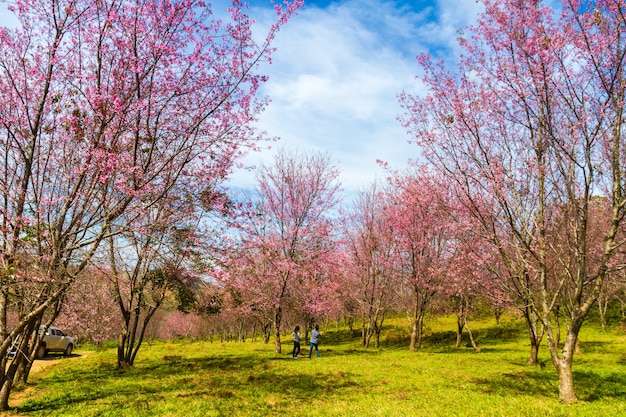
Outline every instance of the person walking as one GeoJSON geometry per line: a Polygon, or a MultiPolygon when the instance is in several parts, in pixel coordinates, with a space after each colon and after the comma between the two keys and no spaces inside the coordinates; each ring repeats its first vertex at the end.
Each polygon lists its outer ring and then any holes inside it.
{"type": "Polygon", "coordinates": [[[300,352],[301,348],[300,344],[301,336],[299,332],[300,328],[299,326],[296,326],[293,333],[292,334],[292,338],[294,345],[292,353],[292,357],[297,360],[300,352]]]}
{"type": "Polygon", "coordinates": [[[321,337],[321,334],[319,330],[319,326],[315,324],[315,328],[314,328],[311,333],[310,344],[310,348],[308,358],[310,359],[312,358],[312,354],[313,348],[315,348],[316,354],[319,359],[321,357],[318,346],[319,342],[319,338],[321,337]]]}

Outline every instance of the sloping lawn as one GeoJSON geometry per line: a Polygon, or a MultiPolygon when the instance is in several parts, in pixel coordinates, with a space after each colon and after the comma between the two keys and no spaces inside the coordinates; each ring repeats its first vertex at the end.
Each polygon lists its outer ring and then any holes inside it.
{"type": "Polygon", "coordinates": [[[617,327],[604,332],[590,323],[583,329],[580,354],[576,356],[574,369],[578,403],[567,406],[558,401],[558,381],[545,344],[539,354],[544,366],[526,367],[529,348],[521,322],[511,319],[498,328],[488,320],[475,324],[474,332],[482,351],[476,355],[470,347],[455,348],[452,320],[430,319],[423,348],[417,352],[408,352],[408,338],[400,318],[387,326],[380,349],[361,349],[358,333],[331,324],[328,329],[323,329],[322,358],[307,359],[308,349],[304,349],[299,360],[293,360],[290,354],[291,346],[286,336],[282,355],[273,354],[273,343],[266,345],[260,342],[228,343],[193,341],[154,342],[143,346],[134,367],[126,371],[117,371],[114,347],[96,351],[83,351],[82,357],[65,360],[32,376],[24,399],[14,413],[31,416],[181,416],[263,416],[284,415],[319,416],[626,416],[626,334],[617,327]]]}

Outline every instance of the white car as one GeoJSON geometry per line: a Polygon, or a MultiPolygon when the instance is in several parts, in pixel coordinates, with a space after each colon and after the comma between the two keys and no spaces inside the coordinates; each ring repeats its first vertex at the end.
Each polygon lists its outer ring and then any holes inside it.
{"type": "MultiPolygon", "coordinates": [[[[53,326],[47,328],[41,340],[37,353],[37,358],[42,358],[50,352],[62,352],[66,356],[70,356],[74,346],[74,341],[72,337],[68,336],[60,329],[53,326]]],[[[40,334],[45,328],[45,326],[40,326],[39,330],[40,334]]]]}

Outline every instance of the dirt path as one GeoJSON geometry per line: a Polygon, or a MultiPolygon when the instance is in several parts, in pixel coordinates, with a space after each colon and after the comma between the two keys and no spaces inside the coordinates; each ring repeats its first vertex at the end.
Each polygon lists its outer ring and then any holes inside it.
{"type": "MultiPolygon", "coordinates": [[[[42,359],[35,360],[32,366],[30,375],[34,375],[43,370],[59,363],[60,361],[72,358],[72,356],[68,358],[57,356],[47,356],[46,358],[42,359]]],[[[72,355],[74,356],[79,357],[79,355],[72,355]]]]}
{"type": "MultiPolygon", "coordinates": [[[[69,357],[65,357],[56,355],[49,355],[43,359],[34,360],[29,377],[31,378],[44,370],[48,369],[65,360],[75,360],[85,356],[85,355],[73,354],[69,357]]],[[[28,386],[21,390],[12,392],[9,399],[9,406],[13,408],[18,406],[22,403],[27,400],[34,394],[35,390],[34,386],[28,386]]],[[[13,417],[22,416],[24,415],[12,412],[0,412],[0,417],[13,417]]]]}

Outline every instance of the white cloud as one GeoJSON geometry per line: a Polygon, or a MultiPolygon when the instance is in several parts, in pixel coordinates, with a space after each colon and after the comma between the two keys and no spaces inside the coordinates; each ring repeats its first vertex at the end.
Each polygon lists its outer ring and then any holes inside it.
{"type": "MultiPolygon", "coordinates": [[[[403,168],[409,158],[419,158],[419,150],[408,143],[409,137],[396,119],[402,112],[396,95],[404,90],[415,91],[420,87],[414,77],[418,69],[415,58],[419,53],[436,49],[436,54],[455,53],[458,31],[473,20],[479,7],[474,0],[442,1],[420,10],[397,7],[393,3],[368,0],[348,0],[323,8],[305,7],[279,33],[272,65],[264,68],[271,78],[262,91],[273,100],[260,118],[259,127],[273,136],[281,137],[280,145],[289,148],[330,150],[340,162],[344,187],[349,191],[360,189],[386,174],[376,164],[377,159],[388,162],[392,168],[403,168]]],[[[238,172],[233,175],[232,184],[239,186],[254,185],[254,173],[238,172]]],[[[271,163],[272,155],[270,151],[248,156],[247,164],[271,163]]]]}

